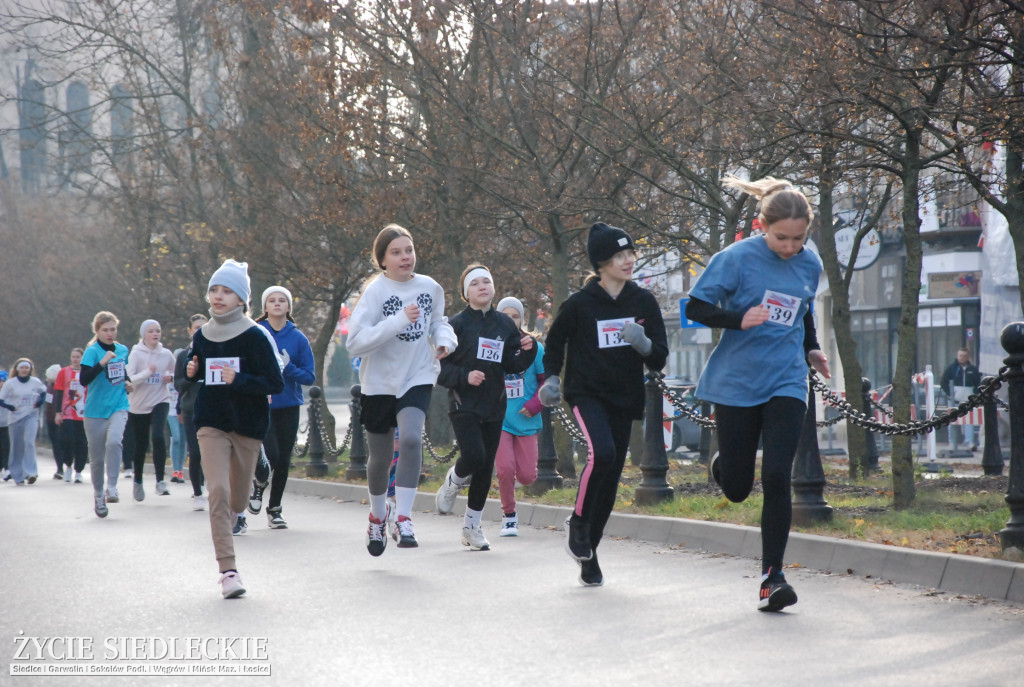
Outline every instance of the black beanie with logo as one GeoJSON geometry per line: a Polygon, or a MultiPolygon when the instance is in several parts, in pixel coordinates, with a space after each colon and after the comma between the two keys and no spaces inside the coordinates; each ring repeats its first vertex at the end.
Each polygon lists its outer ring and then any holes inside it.
{"type": "Polygon", "coordinates": [[[599,222],[593,225],[590,230],[587,245],[587,251],[588,257],[595,271],[597,271],[600,263],[608,261],[619,251],[627,249],[635,251],[635,246],[630,236],[622,229],[599,222]]]}

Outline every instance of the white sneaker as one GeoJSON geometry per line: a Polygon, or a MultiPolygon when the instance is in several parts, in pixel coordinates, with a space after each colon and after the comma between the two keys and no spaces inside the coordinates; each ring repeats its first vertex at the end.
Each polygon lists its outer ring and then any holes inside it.
{"type": "Polygon", "coordinates": [[[471,550],[477,551],[482,550],[489,550],[489,543],[479,525],[475,525],[471,527],[463,527],[461,540],[463,545],[469,546],[471,550]]]}
{"type": "Polygon", "coordinates": [[[166,482],[162,480],[156,482],[155,490],[157,495],[171,495],[166,485],[166,482]]]}
{"type": "Polygon", "coordinates": [[[225,599],[232,599],[244,595],[246,591],[244,587],[239,573],[232,571],[224,573],[219,580],[222,587],[222,594],[225,599]]]}
{"type": "Polygon", "coordinates": [[[2,480],[7,481],[10,475],[10,471],[8,469],[4,468],[0,470],[0,480],[2,480]]]}
{"type": "Polygon", "coordinates": [[[73,473],[73,469],[71,465],[66,466],[63,474],[63,478],[65,482],[71,482],[73,473]]]}
{"type": "Polygon", "coordinates": [[[83,483],[83,477],[81,472],[75,472],[74,477],[74,483],[80,484],[83,483]]]}
{"type": "Polygon", "coordinates": [[[460,489],[461,485],[456,484],[453,480],[455,473],[453,465],[447,473],[445,478],[436,495],[435,503],[438,514],[447,514],[451,512],[460,489]]]}
{"type": "Polygon", "coordinates": [[[106,489],[106,495],[105,497],[106,503],[119,503],[119,496],[118,492],[117,487],[110,487],[106,489]]]}
{"type": "Polygon", "coordinates": [[[201,494],[197,496],[193,494],[193,504],[192,506],[194,511],[205,511],[208,505],[208,500],[206,494],[201,494]]]}
{"type": "Polygon", "coordinates": [[[502,520],[502,527],[499,533],[499,537],[513,537],[518,536],[518,525],[517,514],[510,515],[503,515],[502,520]]]}
{"type": "Polygon", "coordinates": [[[122,478],[127,479],[132,479],[133,477],[133,470],[129,468],[125,470],[122,476],[122,478]]]}

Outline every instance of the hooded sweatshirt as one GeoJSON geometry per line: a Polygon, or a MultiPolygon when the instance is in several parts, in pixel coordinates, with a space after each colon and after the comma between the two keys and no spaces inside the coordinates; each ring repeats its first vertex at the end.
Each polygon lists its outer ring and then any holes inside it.
{"type": "Polygon", "coordinates": [[[130,350],[127,366],[127,374],[134,387],[129,396],[129,412],[133,414],[149,414],[157,404],[170,401],[169,384],[163,381],[163,374],[174,375],[175,359],[172,352],[159,343],[152,350],[141,341],[130,350]],[[156,372],[150,372],[150,365],[156,366],[156,372]]]}
{"type": "Polygon", "coordinates": [[[303,405],[302,385],[309,386],[315,382],[314,359],[310,344],[306,336],[291,321],[287,321],[280,331],[274,330],[268,319],[258,323],[268,331],[274,340],[282,359],[287,360],[282,372],[285,386],[281,393],[272,395],[270,408],[277,409],[303,405]]]}

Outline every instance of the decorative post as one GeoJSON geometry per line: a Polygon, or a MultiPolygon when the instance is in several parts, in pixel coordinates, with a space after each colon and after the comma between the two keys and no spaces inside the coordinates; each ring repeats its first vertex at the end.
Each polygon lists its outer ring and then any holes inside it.
{"type": "Polygon", "coordinates": [[[826,483],[818,445],[815,395],[813,387],[809,387],[807,409],[793,465],[792,480],[792,488],[794,493],[792,509],[793,522],[800,526],[806,526],[831,519],[833,510],[826,502],[823,493],[826,483]]]}
{"type": "MultiPolygon", "coordinates": [[[[712,431],[710,427],[701,426],[700,431],[700,437],[698,445],[698,462],[703,465],[708,465],[711,453],[712,431]]],[[[711,408],[710,404],[706,402],[701,402],[701,415],[706,418],[711,417],[711,408]]]]}
{"type": "Polygon", "coordinates": [[[635,492],[635,502],[639,505],[649,505],[673,499],[674,491],[665,478],[669,467],[664,444],[664,432],[662,419],[663,411],[663,395],[658,382],[665,376],[659,371],[648,371],[646,389],[644,434],[645,442],[644,461],[641,467],[642,479],[635,492]]]}
{"type": "Polygon", "coordinates": [[[350,424],[352,431],[350,447],[348,456],[349,464],[345,472],[345,479],[349,480],[356,479],[365,479],[367,475],[366,466],[368,457],[365,439],[361,422],[361,386],[357,384],[351,387],[350,392],[351,396],[350,409],[350,424]]]}
{"type": "Polygon", "coordinates": [[[319,386],[312,386],[309,390],[310,401],[307,409],[308,417],[308,448],[309,462],[306,468],[306,477],[322,477],[326,475],[328,467],[324,459],[324,446],[322,438],[322,426],[320,418],[320,411],[322,391],[319,386]]]}
{"type": "Polygon", "coordinates": [[[1024,421],[1024,358],[1024,322],[1015,322],[1006,326],[1001,332],[1001,345],[1010,354],[1004,361],[1009,368],[1007,376],[1010,413],[1010,461],[1006,501],[1010,510],[1010,518],[1003,530],[998,532],[1003,550],[1012,547],[1024,549],[1024,421]]]}
{"type": "MultiPolygon", "coordinates": [[[[866,477],[870,472],[879,471],[879,453],[874,434],[870,429],[865,428],[866,451],[864,465],[866,477]]],[[[863,405],[864,411],[869,417],[873,416],[872,400],[870,395],[871,385],[870,378],[862,377],[862,383],[863,405]]]]}
{"type": "MultiPolygon", "coordinates": [[[[983,403],[983,413],[984,449],[981,463],[983,467],[985,475],[1002,476],[1004,467],[1004,461],[999,441],[998,428],[997,403],[994,395],[989,395],[983,403]]],[[[988,385],[994,382],[995,377],[987,376],[982,381],[982,385],[988,385]]]]}
{"type": "Polygon", "coordinates": [[[542,427],[538,437],[538,476],[535,482],[527,487],[526,492],[532,495],[540,495],[552,489],[560,489],[563,485],[563,479],[556,469],[558,459],[553,437],[551,419],[551,410],[548,406],[541,409],[542,427]]]}

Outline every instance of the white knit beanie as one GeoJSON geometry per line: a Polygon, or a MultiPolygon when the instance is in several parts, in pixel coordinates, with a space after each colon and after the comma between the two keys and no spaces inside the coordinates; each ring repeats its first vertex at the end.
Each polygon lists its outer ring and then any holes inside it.
{"type": "Polygon", "coordinates": [[[251,290],[250,281],[247,271],[247,262],[238,262],[232,259],[228,259],[213,273],[208,286],[208,291],[217,285],[226,287],[235,293],[245,303],[250,302],[251,290]]]}

